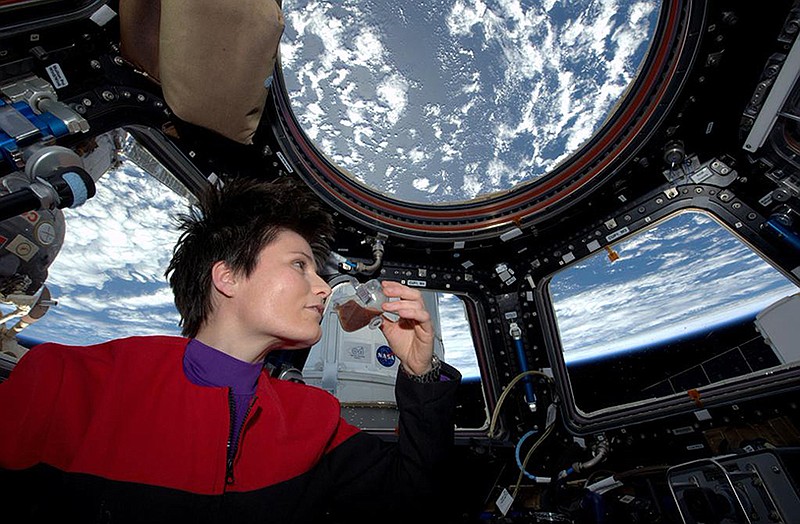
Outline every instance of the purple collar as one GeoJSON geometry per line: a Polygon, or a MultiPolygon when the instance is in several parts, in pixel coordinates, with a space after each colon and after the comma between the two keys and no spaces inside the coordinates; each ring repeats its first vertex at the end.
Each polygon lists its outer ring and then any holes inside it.
{"type": "Polygon", "coordinates": [[[183,366],[184,372],[189,380],[196,385],[215,387],[230,387],[233,393],[237,395],[252,395],[255,391],[258,378],[263,367],[263,362],[253,363],[245,362],[207,345],[195,339],[191,339],[187,345],[183,360],[183,366]]]}

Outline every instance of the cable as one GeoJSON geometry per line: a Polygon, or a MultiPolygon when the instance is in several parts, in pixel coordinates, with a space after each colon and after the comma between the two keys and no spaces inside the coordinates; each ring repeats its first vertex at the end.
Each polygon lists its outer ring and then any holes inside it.
{"type": "Polygon", "coordinates": [[[520,457],[520,451],[523,444],[525,440],[531,436],[532,436],[539,432],[536,430],[531,430],[524,435],[519,441],[515,447],[515,456],[516,462],[518,467],[524,475],[531,479],[535,481],[538,480],[536,476],[529,473],[524,469],[520,457]]]}
{"type": "MultiPolygon", "coordinates": [[[[555,424],[551,424],[533,445],[526,455],[520,469],[521,469],[520,473],[513,491],[512,498],[516,499],[522,480],[526,474],[527,465],[534,452],[549,435],[553,430],[555,424]]],[[[537,482],[548,483],[552,480],[548,477],[533,477],[537,482]]]]}
{"type": "Polygon", "coordinates": [[[487,437],[491,439],[495,437],[495,428],[501,407],[514,385],[524,378],[531,375],[538,375],[545,378],[548,381],[552,383],[551,377],[537,370],[528,370],[530,371],[525,371],[519,374],[511,380],[500,396],[493,412],[487,437]]]}

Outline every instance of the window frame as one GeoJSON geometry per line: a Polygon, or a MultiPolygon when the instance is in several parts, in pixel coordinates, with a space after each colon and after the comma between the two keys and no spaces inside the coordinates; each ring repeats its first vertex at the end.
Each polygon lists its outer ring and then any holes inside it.
{"type": "MultiPolygon", "coordinates": [[[[685,393],[678,393],[654,399],[646,399],[601,409],[587,414],[576,405],[569,374],[564,358],[555,311],[549,289],[553,277],[565,269],[581,263],[596,253],[590,253],[545,276],[537,286],[535,297],[537,310],[541,312],[541,320],[546,352],[555,378],[557,390],[562,400],[561,407],[568,430],[578,435],[584,435],[690,412],[800,389],[800,361],[771,367],[734,378],[726,379],[696,388],[702,395],[702,405],[685,393]]],[[[763,260],[791,282],[800,286],[796,279],[773,262],[711,209],[689,204],[669,209],[640,227],[607,245],[612,247],[647,232],[680,214],[693,211],[701,213],[726,230],[763,260]]]]}

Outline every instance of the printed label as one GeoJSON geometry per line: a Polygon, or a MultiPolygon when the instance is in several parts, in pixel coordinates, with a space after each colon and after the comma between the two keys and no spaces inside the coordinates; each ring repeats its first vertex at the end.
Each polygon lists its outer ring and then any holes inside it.
{"type": "Polygon", "coordinates": [[[352,359],[357,360],[364,360],[366,357],[366,350],[364,346],[357,346],[349,348],[349,355],[352,359]]]}
{"type": "Polygon", "coordinates": [[[501,493],[496,502],[497,507],[501,512],[504,517],[509,510],[514,499],[513,498],[508,491],[504,488],[501,493]]]}
{"type": "Polygon", "coordinates": [[[46,71],[50,78],[52,83],[56,89],[60,89],[65,87],[69,85],[65,75],[58,62],[46,67],[46,71]]]}
{"type": "Polygon", "coordinates": [[[44,222],[36,226],[34,233],[36,238],[40,244],[47,246],[52,244],[56,238],[56,232],[55,227],[50,222],[44,222]]]}
{"type": "Polygon", "coordinates": [[[279,151],[277,151],[276,154],[284,166],[288,173],[294,173],[293,169],[284,155],[279,151]]]}
{"type": "Polygon", "coordinates": [[[38,252],[39,247],[28,239],[18,234],[5,248],[9,251],[13,253],[21,259],[27,262],[38,252]]]}
{"type": "Polygon", "coordinates": [[[626,226],[611,234],[607,236],[606,237],[607,242],[611,242],[621,237],[626,234],[630,231],[628,227],[626,226]]]}

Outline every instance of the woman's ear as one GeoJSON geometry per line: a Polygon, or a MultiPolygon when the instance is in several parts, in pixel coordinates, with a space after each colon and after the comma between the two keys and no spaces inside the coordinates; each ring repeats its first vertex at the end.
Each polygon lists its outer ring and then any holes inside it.
{"type": "Polygon", "coordinates": [[[233,271],[225,261],[217,261],[212,267],[211,275],[214,288],[223,295],[227,297],[231,297],[234,296],[238,282],[237,273],[233,271]]]}

